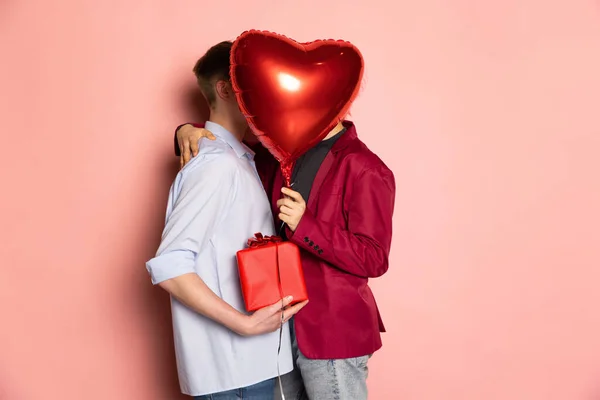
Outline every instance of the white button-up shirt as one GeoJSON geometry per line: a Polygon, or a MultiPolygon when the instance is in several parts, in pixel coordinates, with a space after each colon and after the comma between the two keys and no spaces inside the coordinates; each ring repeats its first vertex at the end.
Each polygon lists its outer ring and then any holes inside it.
{"type": "MultiPolygon", "coordinates": [[[[167,208],[166,224],[156,257],[147,262],[147,268],[154,284],[188,273],[197,273],[211,290],[237,310],[245,312],[236,259],[236,252],[246,247],[247,240],[259,232],[268,235],[274,234],[274,225],[269,203],[253,162],[254,153],[220,125],[208,121],[205,127],[216,136],[216,141],[202,139],[198,156],[192,159],[178,174],[171,188],[167,208]]],[[[219,392],[252,385],[277,376],[277,355],[279,332],[250,337],[242,337],[213,321],[193,311],[171,297],[174,338],[180,386],[183,393],[196,396],[219,392]]],[[[281,375],[293,369],[289,329],[286,324],[283,330],[282,346],[279,361],[281,375]]]]}

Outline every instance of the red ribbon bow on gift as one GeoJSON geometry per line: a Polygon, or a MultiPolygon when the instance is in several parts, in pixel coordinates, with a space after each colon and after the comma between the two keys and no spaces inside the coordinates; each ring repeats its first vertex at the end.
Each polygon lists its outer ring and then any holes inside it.
{"type": "Polygon", "coordinates": [[[278,243],[283,241],[281,237],[277,236],[264,236],[260,233],[255,233],[255,237],[254,238],[250,238],[247,243],[248,247],[253,248],[254,248],[266,245],[272,243],[278,243]]]}

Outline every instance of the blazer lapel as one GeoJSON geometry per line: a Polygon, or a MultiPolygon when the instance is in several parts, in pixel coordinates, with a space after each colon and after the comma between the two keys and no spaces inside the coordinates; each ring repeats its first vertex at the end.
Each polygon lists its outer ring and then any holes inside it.
{"type": "Polygon", "coordinates": [[[315,207],[316,201],[320,189],[336,160],[336,157],[341,156],[341,151],[346,147],[357,137],[355,128],[353,123],[349,121],[344,121],[343,123],[346,130],[333,146],[323,161],[315,177],[306,206],[313,212],[315,207]]]}
{"type": "MultiPolygon", "coordinates": [[[[326,156],[321,165],[317,173],[313,182],[307,203],[308,209],[314,212],[319,191],[335,162],[337,157],[343,157],[343,149],[347,147],[357,136],[355,128],[353,123],[349,121],[344,121],[344,125],[347,130],[336,142],[326,156]]],[[[281,189],[283,185],[283,176],[279,167],[274,178],[271,200],[271,204],[277,231],[280,234],[282,224],[278,217],[279,211],[277,206],[277,202],[282,196],[281,189]]]]}
{"type": "Polygon", "coordinates": [[[312,185],[307,203],[307,207],[313,212],[316,200],[317,199],[319,190],[328,174],[335,160],[335,156],[332,151],[329,151],[322,163],[316,175],[312,185]]]}

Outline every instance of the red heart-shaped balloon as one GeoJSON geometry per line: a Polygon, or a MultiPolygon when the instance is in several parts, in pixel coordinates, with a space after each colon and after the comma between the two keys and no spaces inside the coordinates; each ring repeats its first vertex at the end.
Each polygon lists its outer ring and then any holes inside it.
{"type": "Polygon", "coordinates": [[[231,73],[232,83],[242,112],[246,117],[251,128],[265,147],[280,161],[288,182],[292,163],[307,150],[323,139],[347,113],[359,90],[363,72],[363,59],[358,49],[350,43],[336,40],[320,40],[308,43],[300,43],[281,35],[270,32],[252,30],[243,33],[234,42],[231,53],[231,73]]]}

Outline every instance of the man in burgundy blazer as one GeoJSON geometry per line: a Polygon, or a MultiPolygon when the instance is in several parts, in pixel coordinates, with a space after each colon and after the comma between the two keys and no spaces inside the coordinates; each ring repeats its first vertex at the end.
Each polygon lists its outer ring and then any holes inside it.
{"type": "MultiPolygon", "coordinates": [[[[393,173],[358,137],[354,123],[344,120],[319,144],[309,151],[296,162],[292,178],[294,190],[283,188],[283,178],[276,160],[259,143],[253,146],[257,168],[271,202],[276,224],[282,227],[280,234],[300,247],[303,268],[310,302],[302,311],[295,316],[293,325],[299,350],[296,359],[309,398],[315,400],[367,400],[367,361],[382,345],[380,333],[385,331],[373,294],[368,285],[368,279],[382,276],[387,270],[392,234],[392,218],[395,196],[395,183],[393,173]]],[[[210,133],[196,125],[185,124],[178,128],[175,140],[176,154],[182,146],[184,163],[197,152],[197,142],[200,137],[211,137],[210,133]]]]}

